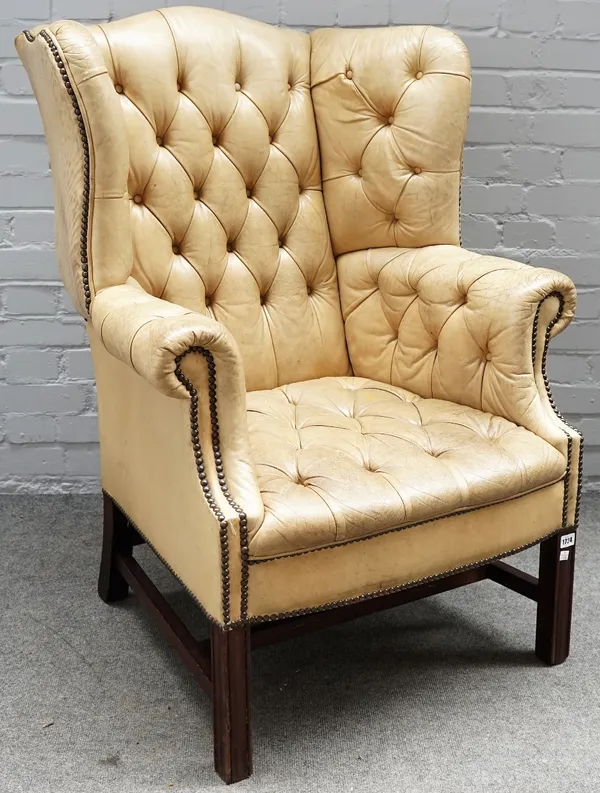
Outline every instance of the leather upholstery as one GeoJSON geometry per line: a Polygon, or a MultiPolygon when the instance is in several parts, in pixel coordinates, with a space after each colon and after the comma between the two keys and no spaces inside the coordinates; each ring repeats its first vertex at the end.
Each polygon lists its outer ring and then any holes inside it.
{"type": "Polygon", "coordinates": [[[225,624],[360,598],[496,557],[577,523],[581,439],[554,409],[545,375],[546,345],[574,316],[575,292],[571,280],[560,274],[460,249],[458,219],[461,160],[470,91],[469,55],[454,34],[429,27],[301,32],[279,29],[211,9],[169,8],[90,28],[71,22],[56,22],[18,37],[16,45],[32,80],[48,138],[56,193],[57,247],[63,280],[87,321],[98,387],[103,485],[212,618],[225,624]]]}
{"type": "Polygon", "coordinates": [[[403,389],[364,378],[325,378],[248,394],[250,443],[265,511],[264,521],[250,537],[250,557],[265,558],[361,539],[402,526],[515,497],[563,479],[566,457],[540,438],[502,418],[453,403],[420,397],[403,389]]]}
{"type": "Polygon", "coordinates": [[[459,242],[459,191],[471,85],[469,59],[465,45],[453,33],[435,28],[418,26],[398,28],[317,30],[312,33],[312,91],[322,156],[324,193],[335,254],[372,247],[390,246],[409,247],[459,242]]]}
{"type": "Polygon", "coordinates": [[[526,424],[535,402],[528,392],[534,388],[531,338],[534,317],[540,302],[553,293],[560,293],[564,300],[560,321],[552,329],[553,336],[569,323],[574,313],[576,301],[574,286],[568,277],[556,272],[490,256],[482,256],[454,246],[430,246],[416,249],[382,248],[345,254],[338,259],[341,295],[349,349],[355,374],[406,387],[423,396],[455,401],[526,424]]]}
{"type": "Polygon", "coordinates": [[[263,616],[303,609],[319,609],[340,601],[370,597],[384,590],[404,587],[464,567],[475,565],[480,561],[505,555],[535,542],[556,529],[556,514],[560,511],[563,498],[563,485],[559,483],[519,498],[392,532],[378,535],[370,539],[294,556],[287,556],[252,564],[250,568],[249,591],[249,614],[263,616]]]}
{"type": "Polygon", "coordinates": [[[335,271],[321,191],[318,148],[309,87],[309,38],[297,32],[279,30],[209,9],[171,8],[91,29],[117,94],[119,106],[113,123],[124,127],[131,146],[126,190],[133,249],[131,276],[150,294],[206,314],[225,324],[236,338],[245,364],[248,389],[273,387],[296,379],[348,372],[335,271]],[[301,339],[296,332],[298,326],[305,328],[301,339]]]}

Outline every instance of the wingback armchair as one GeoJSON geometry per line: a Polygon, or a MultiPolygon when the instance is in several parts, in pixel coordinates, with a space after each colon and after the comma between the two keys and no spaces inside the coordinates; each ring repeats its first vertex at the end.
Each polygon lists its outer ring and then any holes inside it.
{"type": "Polygon", "coordinates": [[[250,648],[488,577],[537,602],[537,656],[552,665],[568,655],[575,534],[578,519],[582,440],[553,407],[545,371],[547,344],[573,317],[576,299],[573,283],[560,273],[464,250],[459,235],[461,165],[471,86],[468,52],[454,33],[432,27],[299,31],[280,29],[215,10],[182,7],[160,10],[99,26],[60,21],[22,33],[16,43],[39,102],[49,147],[55,189],[57,253],[64,283],[87,324],[97,381],[105,521],[99,592],[107,603],[123,599],[132,588],[213,698],[216,771],[229,783],[251,773],[248,689],[250,648]],[[194,640],[133,556],[134,546],[147,541],[212,622],[210,641],[194,640]],[[539,580],[497,560],[541,542],[539,580]]]}

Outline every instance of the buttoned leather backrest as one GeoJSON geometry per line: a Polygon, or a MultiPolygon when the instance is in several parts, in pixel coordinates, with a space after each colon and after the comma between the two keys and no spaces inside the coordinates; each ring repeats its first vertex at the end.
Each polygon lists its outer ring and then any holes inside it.
{"type": "MultiPolygon", "coordinates": [[[[336,276],[322,195],[318,142],[310,93],[310,39],[307,34],[277,28],[212,9],[181,7],[155,11],[89,28],[70,22],[45,27],[61,58],[79,104],[91,152],[91,207],[88,234],[91,303],[99,289],[134,279],[150,294],[215,317],[233,333],[243,357],[248,390],[270,388],[297,380],[349,373],[336,276]]],[[[56,125],[46,124],[47,136],[61,137],[56,125]]],[[[46,70],[57,69],[50,58],[46,70]]],[[[66,116],[72,113],[69,96],[66,116]]]]}
{"type": "Polygon", "coordinates": [[[311,63],[312,94],[320,140],[325,200],[335,254],[386,246],[409,247],[459,243],[459,201],[462,155],[470,97],[470,70],[468,52],[458,37],[448,31],[430,27],[394,27],[364,30],[328,29],[313,31],[311,63]]]}

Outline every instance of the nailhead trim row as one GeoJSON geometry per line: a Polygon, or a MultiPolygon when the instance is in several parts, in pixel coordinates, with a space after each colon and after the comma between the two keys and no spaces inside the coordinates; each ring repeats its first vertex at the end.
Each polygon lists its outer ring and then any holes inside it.
{"type": "MultiPolygon", "coordinates": [[[[546,367],[547,361],[547,352],[552,330],[561,317],[564,309],[564,296],[560,293],[555,291],[550,293],[539,303],[534,320],[532,340],[532,362],[535,367],[539,319],[540,314],[544,301],[553,297],[559,299],[559,309],[556,316],[548,325],[545,334],[541,368],[544,383],[549,402],[558,418],[578,435],[580,439],[580,445],[578,465],[578,481],[576,497],[574,528],[578,528],[582,488],[583,458],[584,441],[581,433],[564,419],[557,406],[552,395],[546,367]]],[[[565,493],[563,503],[563,527],[566,528],[568,521],[569,491],[572,461],[573,437],[563,429],[568,440],[567,453],[567,466],[565,478],[565,493]]]]}
{"type": "Polygon", "coordinates": [[[471,513],[477,511],[485,509],[499,503],[503,503],[525,497],[531,493],[540,491],[553,486],[560,481],[560,479],[555,482],[543,486],[529,492],[516,495],[493,504],[485,504],[465,509],[459,511],[420,521],[391,528],[375,534],[359,537],[333,544],[311,549],[289,553],[284,555],[272,557],[256,559],[250,559],[249,564],[256,565],[318,552],[321,551],[367,541],[392,533],[400,532],[405,530],[437,521],[471,513]]]}
{"type": "Polygon", "coordinates": [[[198,353],[204,356],[208,370],[208,386],[213,456],[220,488],[228,503],[238,515],[240,528],[241,586],[240,621],[246,621],[248,604],[249,554],[247,516],[230,494],[226,481],[220,446],[217,399],[216,367],[212,353],[206,348],[199,346],[193,346],[175,358],[175,375],[190,394],[190,414],[191,438],[199,480],[207,503],[219,522],[220,530],[223,622],[227,625],[231,625],[230,612],[230,582],[228,532],[228,522],[213,496],[206,474],[199,435],[198,402],[197,390],[181,370],[181,360],[190,353],[198,353]]]}
{"type": "MultiPolygon", "coordinates": [[[[47,44],[59,70],[63,82],[71,100],[78,127],[83,149],[83,169],[84,177],[80,240],[80,256],[85,308],[89,315],[91,299],[91,292],[89,282],[88,242],[88,228],[91,186],[90,181],[90,160],[89,145],[85,125],[79,104],[68,75],[64,62],[57,47],[49,33],[45,30],[41,30],[39,34],[47,44]]],[[[35,36],[28,30],[22,31],[29,42],[34,42],[35,36]]]]}
{"type": "Polygon", "coordinates": [[[456,567],[439,574],[429,576],[397,586],[385,588],[347,599],[329,602],[318,606],[299,609],[281,613],[250,617],[245,624],[257,624],[286,618],[299,617],[376,598],[408,589],[449,576],[453,574],[477,568],[494,561],[520,552],[536,545],[555,535],[565,531],[565,527],[560,527],[534,541],[473,563],[456,567]]]}

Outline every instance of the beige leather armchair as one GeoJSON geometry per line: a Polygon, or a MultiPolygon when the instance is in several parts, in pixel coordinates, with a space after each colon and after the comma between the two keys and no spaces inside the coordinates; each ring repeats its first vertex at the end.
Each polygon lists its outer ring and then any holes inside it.
{"type": "Polygon", "coordinates": [[[99,592],[107,603],[124,598],[131,586],[214,700],[215,768],[228,783],[251,773],[248,697],[249,648],[489,577],[538,602],[537,655],[552,665],[568,655],[574,548],[581,477],[581,438],[554,409],[545,374],[547,342],[571,321],[576,301],[573,283],[560,273],[465,251],[459,243],[461,165],[471,86],[468,53],[455,34],[430,27],[295,32],[207,9],[175,7],[89,28],[61,21],[22,33],[15,42],[39,101],[51,155],[56,205],[56,243],[63,280],[87,323],[98,387],[105,530],[99,592]],[[133,547],[147,541],[213,622],[210,643],[194,641],[133,558],[133,547]],[[541,542],[540,580],[495,560],[541,542]]]}

